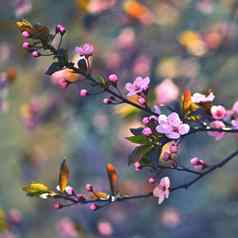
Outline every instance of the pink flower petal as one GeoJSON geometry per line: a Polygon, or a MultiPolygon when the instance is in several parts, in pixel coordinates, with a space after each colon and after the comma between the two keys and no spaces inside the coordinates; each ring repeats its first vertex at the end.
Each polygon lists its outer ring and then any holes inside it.
{"type": "Polygon", "coordinates": [[[177,127],[182,123],[180,119],[178,114],[174,112],[172,113],[168,116],[168,123],[172,126],[177,127]]]}
{"type": "Polygon", "coordinates": [[[170,125],[166,124],[160,124],[162,125],[158,125],[156,128],[156,131],[162,134],[168,134],[172,133],[172,127],[170,125]]]}
{"type": "Polygon", "coordinates": [[[184,135],[188,133],[190,129],[190,126],[187,124],[181,124],[178,129],[179,129],[179,133],[182,135],[184,135]]]}
{"type": "Polygon", "coordinates": [[[165,135],[167,136],[167,137],[171,139],[178,139],[180,136],[180,134],[176,132],[171,132],[165,135]]]}

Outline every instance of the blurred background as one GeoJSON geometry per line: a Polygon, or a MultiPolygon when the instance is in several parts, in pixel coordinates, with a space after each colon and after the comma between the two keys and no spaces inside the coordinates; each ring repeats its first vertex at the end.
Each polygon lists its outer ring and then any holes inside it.
{"type": "MultiPolygon", "coordinates": [[[[69,49],[70,57],[74,58],[74,47],[88,41],[95,46],[93,72],[107,76],[115,71],[120,77],[120,85],[132,80],[138,75],[151,77],[156,104],[171,102],[177,99],[184,88],[188,87],[195,91],[205,92],[209,89],[214,90],[217,104],[223,104],[229,109],[237,98],[238,50],[237,0],[67,0],[12,0],[6,1],[0,0],[0,133],[1,137],[0,152],[0,238],[48,238],[52,237],[73,238],[115,237],[142,238],[162,237],[177,238],[237,237],[238,229],[238,195],[237,174],[238,164],[235,160],[210,176],[205,178],[186,191],[177,191],[160,207],[154,198],[117,204],[93,213],[86,207],[79,206],[61,210],[54,210],[50,202],[26,197],[21,187],[32,181],[40,181],[54,188],[57,184],[57,175],[61,161],[66,158],[71,169],[71,184],[79,190],[83,190],[86,183],[92,183],[100,190],[108,189],[105,167],[106,163],[111,162],[118,168],[121,191],[133,193],[142,193],[152,188],[145,182],[150,175],[149,171],[136,172],[133,167],[127,167],[127,156],[134,147],[124,138],[130,134],[128,128],[138,125],[140,117],[137,112],[125,106],[113,107],[101,104],[103,96],[79,97],[79,90],[86,85],[70,86],[66,91],[58,88],[43,74],[52,60],[47,57],[33,58],[21,47],[22,39],[15,25],[16,20],[25,18],[32,22],[46,24],[53,32],[55,25],[60,23],[65,25],[67,31],[64,40],[64,46],[69,49]]],[[[214,164],[237,148],[237,137],[231,134],[218,142],[202,133],[184,141],[179,160],[188,165],[190,157],[197,156],[214,164]]],[[[172,173],[171,178],[173,184],[179,184],[188,179],[188,175],[172,173]]]]}

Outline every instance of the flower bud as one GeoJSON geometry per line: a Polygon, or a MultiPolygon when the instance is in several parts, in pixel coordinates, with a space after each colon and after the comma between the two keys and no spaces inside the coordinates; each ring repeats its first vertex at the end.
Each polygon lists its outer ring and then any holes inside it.
{"type": "Polygon", "coordinates": [[[32,55],[35,59],[36,58],[40,56],[40,53],[39,52],[35,50],[35,51],[32,52],[32,55]]]}
{"type": "Polygon", "coordinates": [[[145,127],[142,132],[144,134],[142,135],[149,136],[153,133],[152,132],[151,128],[147,127],[145,127]]]}
{"type": "Polygon", "coordinates": [[[149,185],[150,184],[154,184],[156,181],[154,177],[150,177],[148,180],[149,185]]]}
{"type": "Polygon", "coordinates": [[[24,49],[28,49],[32,47],[31,46],[29,42],[23,42],[22,46],[24,49]]]}
{"type": "Polygon", "coordinates": [[[23,30],[22,35],[24,38],[29,38],[30,37],[30,33],[28,31],[24,31],[23,30]]]}
{"type": "Polygon", "coordinates": [[[142,168],[142,166],[140,162],[138,161],[137,160],[134,164],[135,169],[136,171],[140,171],[142,168]]]}
{"type": "Polygon", "coordinates": [[[103,101],[104,104],[111,104],[112,102],[113,101],[109,98],[104,98],[103,101]]]}
{"type": "Polygon", "coordinates": [[[66,31],[64,26],[62,24],[58,24],[56,27],[56,33],[60,33],[61,35],[65,34],[66,31]]]}
{"type": "Polygon", "coordinates": [[[90,203],[89,209],[93,211],[96,211],[98,209],[98,205],[94,203],[92,203],[91,205],[90,203]]]}
{"type": "Polygon", "coordinates": [[[88,95],[88,91],[85,89],[81,89],[80,92],[80,96],[83,97],[87,96],[88,95]]]}
{"type": "Polygon", "coordinates": [[[113,83],[117,83],[118,79],[118,76],[115,74],[111,74],[108,76],[108,80],[113,83]]]}

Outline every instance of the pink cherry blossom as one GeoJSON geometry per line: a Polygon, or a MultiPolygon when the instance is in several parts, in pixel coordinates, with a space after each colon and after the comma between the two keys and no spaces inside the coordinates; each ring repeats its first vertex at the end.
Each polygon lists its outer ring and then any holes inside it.
{"type": "MultiPolygon", "coordinates": [[[[225,134],[225,132],[221,132],[211,131],[207,133],[211,136],[212,136],[217,140],[219,140],[223,138],[225,134]]],[[[211,122],[210,125],[211,128],[221,129],[225,127],[225,124],[221,121],[216,120],[216,121],[211,122]]]]}
{"type": "Polygon", "coordinates": [[[213,118],[217,120],[222,120],[226,115],[226,111],[225,107],[221,106],[223,105],[217,105],[219,106],[213,105],[215,106],[212,106],[210,110],[213,118]]]}
{"type": "Polygon", "coordinates": [[[137,77],[133,83],[127,83],[125,86],[126,90],[130,93],[127,94],[127,96],[132,96],[145,91],[148,89],[150,81],[150,78],[148,77],[142,78],[144,77],[137,77]]]}
{"type": "Polygon", "coordinates": [[[145,127],[142,132],[144,134],[142,135],[149,136],[153,133],[152,132],[151,128],[147,127],[145,127]]]}
{"type": "Polygon", "coordinates": [[[182,122],[177,113],[173,112],[168,116],[164,115],[160,115],[158,119],[159,124],[156,128],[157,132],[162,133],[160,134],[165,134],[168,138],[173,139],[177,139],[182,135],[184,135],[188,133],[190,129],[190,126],[187,124],[182,122]]]}
{"type": "Polygon", "coordinates": [[[75,50],[75,52],[81,56],[87,56],[85,57],[92,56],[93,52],[94,52],[94,48],[93,45],[89,44],[90,43],[86,43],[80,47],[76,47],[75,50]]]}
{"type": "Polygon", "coordinates": [[[176,84],[170,79],[165,79],[164,81],[157,86],[156,85],[155,92],[156,98],[156,102],[158,105],[162,105],[162,104],[166,105],[174,101],[178,98],[179,94],[179,90],[176,84]]]}
{"type": "Polygon", "coordinates": [[[215,94],[214,96],[213,92],[211,92],[207,95],[206,95],[198,93],[194,93],[192,96],[192,102],[195,103],[202,103],[213,102],[215,98],[215,94]]]}
{"type": "Polygon", "coordinates": [[[166,199],[168,199],[170,191],[170,181],[169,177],[163,177],[160,181],[159,185],[156,186],[153,191],[153,196],[157,198],[159,198],[158,203],[160,204],[166,199]]]}
{"type": "Polygon", "coordinates": [[[205,161],[200,159],[196,157],[193,157],[190,161],[191,164],[195,170],[201,171],[206,168],[207,165],[205,161]]]}

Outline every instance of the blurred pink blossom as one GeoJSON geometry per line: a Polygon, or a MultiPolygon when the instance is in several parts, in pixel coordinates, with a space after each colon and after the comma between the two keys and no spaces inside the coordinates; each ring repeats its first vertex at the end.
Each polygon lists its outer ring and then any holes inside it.
{"type": "Polygon", "coordinates": [[[134,75],[139,75],[144,76],[149,75],[151,66],[151,58],[147,57],[149,56],[142,55],[137,58],[136,59],[134,63],[133,70],[134,75]]]}
{"type": "Polygon", "coordinates": [[[116,3],[116,0],[91,0],[89,3],[89,4],[87,8],[90,13],[94,14],[98,14],[113,7],[116,3]]]}
{"type": "Polygon", "coordinates": [[[233,128],[238,129],[238,119],[234,119],[236,120],[232,120],[231,123],[233,127],[233,128]]]}
{"type": "Polygon", "coordinates": [[[99,234],[103,236],[111,236],[113,233],[113,229],[111,223],[107,221],[100,221],[97,226],[99,234]]]}
{"type": "Polygon", "coordinates": [[[163,177],[160,181],[159,185],[156,186],[153,191],[153,196],[157,198],[159,198],[158,203],[160,204],[166,199],[168,199],[170,191],[170,181],[169,177],[163,177]]]}
{"type": "Polygon", "coordinates": [[[14,224],[19,224],[22,220],[22,215],[20,211],[16,209],[10,209],[8,213],[8,217],[10,222],[14,224]]]}
{"type": "Polygon", "coordinates": [[[16,0],[15,3],[15,13],[16,17],[22,17],[29,13],[29,11],[30,13],[32,9],[32,5],[31,0],[16,0]]]}
{"type": "Polygon", "coordinates": [[[236,117],[238,117],[238,101],[236,101],[233,105],[232,110],[232,114],[236,117]]]}
{"type": "MultiPolygon", "coordinates": [[[[225,132],[221,132],[211,131],[207,133],[211,136],[212,136],[217,140],[219,140],[223,138],[225,134],[225,132]]],[[[210,127],[212,128],[221,129],[225,127],[225,124],[221,121],[217,121],[219,120],[215,121],[214,121],[210,123],[210,127]]]]}
{"type": "Polygon", "coordinates": [[[64,237],[70,238],[74,238],[78,237],[78,233],[75,226],[73,222],[70,218],[64,217],[66,218],[62,218],[57,224],[57,229],[61,236],[64,237]]]}
{"type": "Polygon", "coordinates": [[[12,233],[8,231],[6,231],[0,234],[0,238],[16,238],[16,236],[12,233]]]}
{"type": "Polygon", "coordinates": [[[169,228],[174,228],[178,226],[181,222],[181,216],[178,210],[174,208],[166,208],[160,215],[160,222],[165,226],[169,228]]]}
{"type": "Polygon", "coordinates": [[[157,86],[156,85],[155,91],[156,99],[156,103],[159,105],[164,104],[166,105],[174,101],[178,98],[179,94],[179,90],[176,84],[170,79],[165,79],[164,81],[157,86]]]}
{"type": "Polygon", "coordinates": [[[117,38],[116,43],[119,49],[120,48],[128,48],[126,49],[131,48],[134,46],[135,42],[135,33],[133,29],[128,27],[129,28],[124,28],[121,32],[119,36],[117,38]]]}
{"type": "Polygon", "coordinates": [[[173,139],[177,139],[182,135],[184,135],[188,133],[190,129],[189,125],[185,123],[182,122],[177,113],[173,112],[174,113],[169,114],[169,116],[164,115],[160,115],[158,119],[159,124],[156,128],[157,132],[162,133],[160,134],[165,134],[168,138],[173,139]]]}

